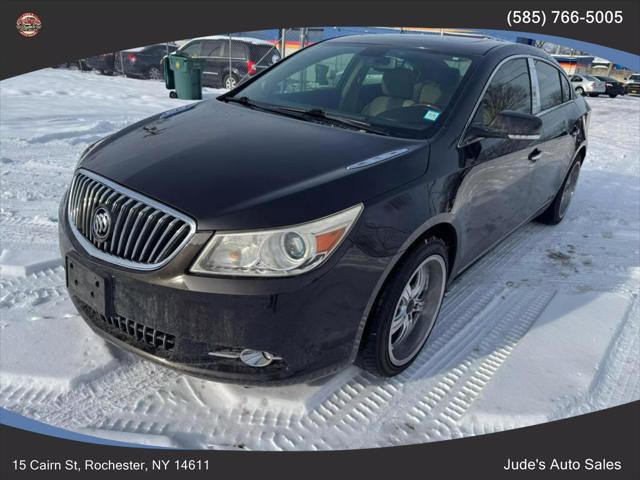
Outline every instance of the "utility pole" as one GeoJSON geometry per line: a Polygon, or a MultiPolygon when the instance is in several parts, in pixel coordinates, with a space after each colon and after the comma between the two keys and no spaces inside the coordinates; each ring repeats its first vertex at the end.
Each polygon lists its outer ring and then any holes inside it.
{"type": "Polygon", "coordinates": [[[284,58],[286,55],[286,30],[287,29],[283,28],[280,31],[280,50],[281,58],[284,58]]]}
{"type": "MultiPolygon", "coordinates": [[[[228,40],[228,66],[229,72],[228,74],[230,79],[234,78],[233,77],[232,68],[232,59],[231,55],[232,47],[232,38],[231,33],[229,33],[228,40]]],[[[224,85],[225,89],[228,86],[224,85]]]]}
{"type": "Polygon", "coordinates": [[[300,48],[304,48],[306,39],[306,28],[302,28],[301,26],[300,30],[299,37],[300,48]]]}

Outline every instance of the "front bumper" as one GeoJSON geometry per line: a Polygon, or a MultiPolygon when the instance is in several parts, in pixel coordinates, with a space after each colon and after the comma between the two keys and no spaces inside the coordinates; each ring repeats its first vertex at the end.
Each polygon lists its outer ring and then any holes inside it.
{"type": "Polygon", "coordinates": [[[170,367],[198,376],[241,384],[290,383],[308,380],[333,373],[354,360],[363,319],[371,295],[387,264],[387,260],[368,257],[347,238],[326,264],[311,272],[297,277],[279,279],[219,278],[187,274],[194,257],[210,237],[210,233],[198,232],[187,246],[167,265],[153,272],[139,272],[118,267],[88,255],[77,242],[69,228],[66,216],[66,198],[61,202],[59,227],[60,245],[62,256],[76,261],[106,280],[108,309],[103,315],[72,294],[72,300],[83,318],[99,335],[112,343],[170,367]],[[209,352],[247,349],[269,352],[281,358],[265,368],[246,367],[240,360],[213,356],[209,352]]]}

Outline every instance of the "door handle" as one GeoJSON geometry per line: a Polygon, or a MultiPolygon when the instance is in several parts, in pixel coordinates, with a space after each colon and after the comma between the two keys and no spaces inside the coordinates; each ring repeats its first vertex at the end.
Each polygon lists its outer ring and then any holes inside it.
{"type": "Polygon", "coordinates": [[[528,155],[528,160],[534,163],[539,160],[542,156],[543,152],[540,150],[536,148],[528,155]]]}

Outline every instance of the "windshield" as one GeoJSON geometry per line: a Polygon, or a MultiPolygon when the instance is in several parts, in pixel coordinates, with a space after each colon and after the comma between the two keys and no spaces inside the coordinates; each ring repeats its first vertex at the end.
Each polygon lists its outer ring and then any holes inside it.
{"type": "Polygon", "coordinates": [[[373,127],[379,132],[383,131],[390,135],[417,138],[426,138],[434,133],[472,64],[471,58],[434,53],[418,48],[398,48],[386,46],[340,43],[333,42],[312,47],[275,66],[253,82],[234,92],[234,97],[243,99],[263,108],[274,107],[299,112],[313,112],[313,118],[301,118],[311,121],[319,121],[323,119],[346,120],[352,125],[360,124],[373,127]]]}
{"type": "Polygon", "coordinates": [[[640,75],[634,74],[635,75],[631,75],[629,78],[630,81],[640,81],[640,75]]]}

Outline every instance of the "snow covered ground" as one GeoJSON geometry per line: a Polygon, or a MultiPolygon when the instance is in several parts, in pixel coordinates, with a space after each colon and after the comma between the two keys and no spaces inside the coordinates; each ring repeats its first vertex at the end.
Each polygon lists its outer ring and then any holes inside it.
{"type": "Polygon", "coordinates": [[[0,406],[57,426],[112,439],[185,448],[274,450],[362,448],[439,440],[498,431],[584,413],[640,399],[640,249],[640,98],[592,98],[591,145],[573,204],[564,223],[554,228],[531,223],[515,233],[457,280],[448,293],[438,325],[416,363],[398,378],[380,380],[354,367],[316,384],[274,388],[245,388],[197,380],[108,347],[85,327],[65,293],[63,269],[56,243],[57,205],[81,151],[91,142],[145,116],[186,103],[169,99],[163,83],[103,76],[76,71],[47,69],[0,82],[1,199],[0,218],[0,406]]]}

